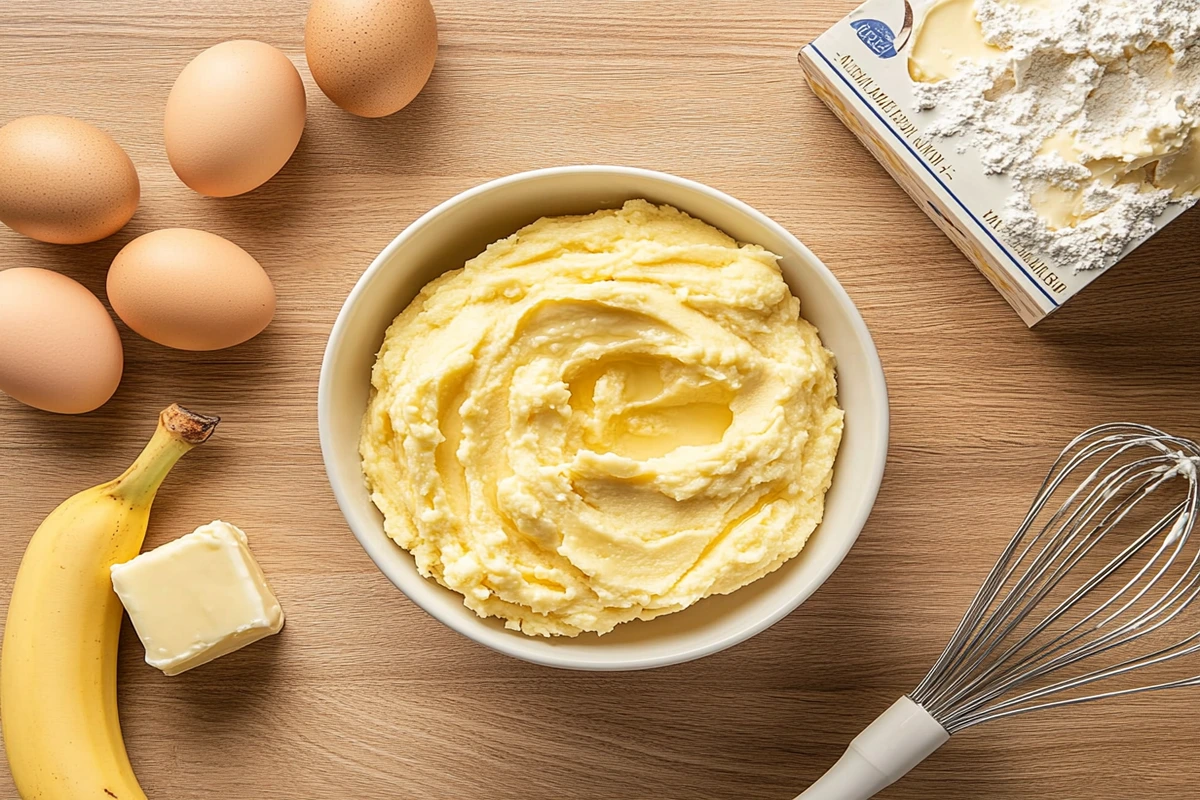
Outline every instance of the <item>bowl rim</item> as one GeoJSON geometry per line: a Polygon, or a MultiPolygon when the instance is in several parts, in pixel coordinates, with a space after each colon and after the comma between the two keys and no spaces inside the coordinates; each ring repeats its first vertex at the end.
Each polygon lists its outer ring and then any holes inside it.
{"type": "MultiPolygon", "coordinates": [[[[635,167],[604,165],[571,165],[523,171],[480,183],[441,202],[410,223],[378,254],[358,279],[340,308],[324,349],[318,383],[318,433],[326,475],[343,519],[378,570],[413,603],[452,630],[477,643],[522,661],[558,668],[591,671],[632,671],[684,663],[724,650],[759,634],[795,610],[818,590],[838,568],[857,541],[875,505],[885,469],[890,436],[890,406],[885,375],[874,340],[858,308],[831,270],[799,239],[779,223],[743,201],[700,182],[659,171],[635,167]],[[808,265],[832,292],[862,349],[874,395],[880,399],[872,406],[879,435],[874,444],[869,472],[859,474],[858,481],[866,490],[864,500],[854,514],[834,558],[829,558],[802,589],[771,613],[714,641],[666,654],[601,662],[588,661],[571,652],[529,651],[520,638],[506,636],[481,636],[483,618],[444,614],[437,608],[421,601],[418,591],[407,590],[408,576],[393,574],[383,563],[382,547],[398,547],[385,535],[382,540],[359,529],[353,519],[348,489],[336,475],[332,422],[331,372],[354,306],[373,279],[411,237],[449,209],[482,194],[513,184],[553,175],[594,173],[624,175],[661,181],[704,194],[733,208],[782,238],[806,259],[808,265]]],[[[418,581],[431,580],[418,575],[418,581]]]]}

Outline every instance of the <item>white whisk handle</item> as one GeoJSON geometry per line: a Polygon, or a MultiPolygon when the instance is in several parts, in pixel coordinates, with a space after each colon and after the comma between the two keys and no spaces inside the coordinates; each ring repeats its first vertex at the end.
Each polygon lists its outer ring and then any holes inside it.
{"type": "Polygon", "coordinates": [[[946,730],[920,705],[906,696],[901,698],[854,739],[841,759],[822,777],[794,800],[867,800],[902,777],[943,745],[950,737],[946,730]]]}

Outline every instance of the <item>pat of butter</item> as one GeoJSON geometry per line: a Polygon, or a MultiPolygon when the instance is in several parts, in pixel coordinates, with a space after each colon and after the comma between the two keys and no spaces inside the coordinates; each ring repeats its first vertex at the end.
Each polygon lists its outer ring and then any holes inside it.
{"type": "Polygon", "coordinates": [[[176,540],[142,554],[128,562],[111,566],[112,583],[146,650],[146,662],[170,676],[177,675],[280,631],[284,623],[284,614],[263,573],[248,548],[245,533],[229,523],[216,521],[176,540]]]}

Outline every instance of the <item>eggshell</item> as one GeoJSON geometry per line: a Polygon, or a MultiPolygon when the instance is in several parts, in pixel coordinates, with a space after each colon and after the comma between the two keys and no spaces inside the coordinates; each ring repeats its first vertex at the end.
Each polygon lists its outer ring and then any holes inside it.
{"type": "Polygon", "coordinates": [[[250,192],[271,178],[285,165],[297,147],[305,125],[306,97],[299,73],[285,54],[268,44],[251,40],[234,40],[215,45],[195,57],[179,75],[168,97],[164,120],[165,147],[172,168],[183,182],[199,193],[220,198],[250,192]]]}
{"type": "Polygon", "coordinates": [[[426,83],[434,66],[438,45],[437,20],[430,0],[313,0],[306,22],[305,45],[307,60],[314,79],[325,94],[336,104],[347,111],[363,117],[383,117],[399,111],[414,99],[426,83]]]}
{"type": "Polygon", "coordinates": [[[66,116],[30,116],[14,120],[0,129],[0,221],[19,233],[41,241],[60,244],[79,244],[103,239],[121,229],[134,215],[140,199],[140,185],[136,169],[126,153],[107,133],[87,123],[66,116]]]}
{"type": "Polygon", "coordinates": [[[114,393],[121,379],[123,368],[123,349],[117,329],[107,311],[97,297],[76,281],[53,271],[33,268],[12,268],[0,272],[0,391],[29,406],[58,413],[75,414],[91,411],[104,404],[114,393]]]}
{"type": "Polygon", "coordinates": [[[134,239],[117,254],[107,276],[107,294],[114,311],[133,331],[157,343],[182,350],[213,350],[234,346],[256,336],[271,322],[275,308],[275,295],[272,283],[257,261],[241,247],[217,235],[203,231],[179,228],[158,230],[134,239]]]}

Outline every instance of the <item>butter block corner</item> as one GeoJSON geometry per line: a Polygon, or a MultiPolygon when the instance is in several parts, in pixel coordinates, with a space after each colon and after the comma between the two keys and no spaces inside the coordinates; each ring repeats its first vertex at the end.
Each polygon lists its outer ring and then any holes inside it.
{"type": "Polygon", "coordinates": [[[284,612],[248,546],[246,534],[235,526],[218,520],[111,569],[112,584],[146,650],[146,662],[172,677],[281,631],[285,622],[284,612]]]}

